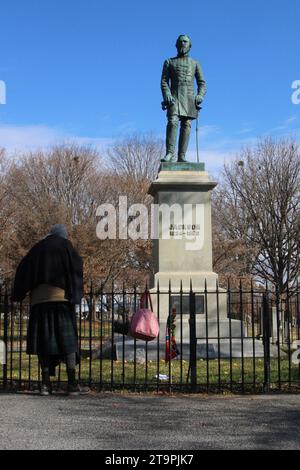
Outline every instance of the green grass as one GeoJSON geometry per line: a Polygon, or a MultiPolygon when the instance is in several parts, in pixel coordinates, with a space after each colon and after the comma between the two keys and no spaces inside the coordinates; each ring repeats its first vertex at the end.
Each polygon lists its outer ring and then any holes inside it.
{"type": "MultiPolygon", "coordinates": [[[[169,375],[170,367],[162,359],[159,363],[159,371],[157,362],[148,361],[147,368],[145,364],[135,364],[128,362],[113,361],[113,368],[110,360],[92,360],[90,364],[90,358],[85,358],[81,360],[80,379],[84,382],[89,382],[91,376],[91,382],[96,385],[111,386],[112,381],[115,388],[123,387],[128,389],[141,388],[146,388],[145,383],[150,388],[155,388],[157,384],[156,374],[169,375]]],[[[245,385],[245,390],[254,391],[253,383],[255,382],[258,391],[262,386],[264,381],[264,359],[245,359],[243,363],[241,359],[235,359],[231,361],[227,360],[212,360],[208,362],[200,359],[197,363],[197,383],[205,389],[213,391],[220,387],[225,390],[231,389],[229,384],[233,383],[233,389],[241,390],[243,381],[245,385]]],[[[8,371],[8,380],[25,382],[29,382],[29,357],[23,352],[21,356],[21,370],[20,366],[20,353],[9,354],[7,359],[8,371]]],[[[299,366],[291,364],[291,369],[289,373],[289,363],[287,358],[280,360],[281,378],[282,385],[290,382],[294,385],[299,385],[300,381],[299,366]]],[[[187,385],[189,363],[185,361],[172,361],[172,383],[175,387],[180,384],[187,385]]],[[[278,388],[279,377],[278,370],[278,359],[271,359],[271,384],[274,389],[278,388]]],[[[38,363],[36,357],[31,357],[31,368],[30,381],[37,381],[39,377],[38,372],[38,363]]],[[[60,380],[66,382],[65,366],[62,364],[60,380]]],[[[168,387],[169,381],[160,381],[160,388],[168,387]]],[[[0,365],[0,382],[2,378],[2,369],[0,365]]]]}
{"type": "MultiPolygon", "coordinates": [[[[139,364],[135,365],[129,361],[124,363],[116,361],[112,364],[110,360],[89,360],[89,348],[95,349],[100,347],[100,337],[104,342],[111,337],[111,323],[105,322],[104,323],[83,321],[79,329],[81,334],[81,346],[87,357],[82,358],[80,370],[80,379],[84,382],[92,382],[96,387],[99,383],[104,387],[133,389],[138,388],[145,389],[147,384],[150,390],[157,387],[156,373],[169,376],[170,371],[169,364],[165,364],[164,360],[157,362],[148,361],[148,365],[139,364]],[[92,334],[90,340],[90,329],[92,334]]],[[[232,390],[241,390],[243,382],[245,391],[261,390],[264,380],[264,359],[248,359],[242,359],[224,360],[197,360],[197,381],[203,390],[229,390],[232,383],[232,390]]],[[[15,323],[13,330],[9,329],[10,338],[8,343],[9,349],[13,349],[13,353],[8,352],[7,363],[8,382],[16,383],[20,380],[25,383],[39,380],[37,357],[29,357],[23,352],[19,354],[20,343],[24,352],[26,345],[26,325],[22,325],[22,342],[19,341],[20,325],[15,323]]],[[[275,358],[271,359],[271,384],[274,390],[279,388],[279,366],[280,368],[280,380],[282,384],[300,385],[300,367],[290,363],[290,368],[287,354],[278,362],[275,358]]],[[[172,385],[186,385],[189,367],[188,361],[174,361],[172,363],[172,385]]],[[[170,380],[158,382],[161,389],[168,388],[170,380]]],[[[65,365],[62,365],[60,380],[66,381],[65,365]]],[[[3,321],[0,327],[0,339],[3,332],[3,321]]],[[[3,376],[0,364],[0,383],[3,376]]]]}

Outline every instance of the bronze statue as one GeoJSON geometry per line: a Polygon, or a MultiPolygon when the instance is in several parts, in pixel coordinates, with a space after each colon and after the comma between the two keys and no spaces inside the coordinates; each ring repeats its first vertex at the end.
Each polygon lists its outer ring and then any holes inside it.
{"type": "Polygon", "coordinates": [[[192,46],[191,39],[185,35],[180,35],[177,40],[176,46],[178,53],[177,57],[166,60],[163,67],[161,82],[161,87],[164,100],[162,104],[163,109],[167,111],[168,124],[167,125],[166,148],[167,148],[166,155],[162,162],[170,162],[174,161],[175,152],[179,123],[181,123],[180,130],[178,157],[178,162],[186,162],[186,152],[188,147],[192,120],[196,119],[206,92],[206,85],[201,66],[198,62],[189,57],[189,53],[192,46]],[[195,94],[194,82],[195,78],[197,83],[197,94],[195,94]]]}

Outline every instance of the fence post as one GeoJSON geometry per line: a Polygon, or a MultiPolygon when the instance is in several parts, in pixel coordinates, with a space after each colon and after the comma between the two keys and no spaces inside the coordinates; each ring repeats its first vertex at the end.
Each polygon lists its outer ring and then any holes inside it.
{"type": "Polygon", "coordinates": [[[189,322],[190,330],[190,360],[191,382],[191,387],[192,391],[196,391],[197,381],[197,350],[196,327],[196,297],[195,293],[191,289],[190,296],[190,318],[189,322]]]}
{"type": "Polygon", "coordinates": [[[264,357],[264,391],[269,393],[270,389],[270,301],[268,292],[263,294],[263,335],[264,357]]]}

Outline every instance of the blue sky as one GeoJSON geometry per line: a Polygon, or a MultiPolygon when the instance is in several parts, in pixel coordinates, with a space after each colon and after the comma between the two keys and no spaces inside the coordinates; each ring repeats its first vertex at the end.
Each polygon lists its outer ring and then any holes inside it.
{"type": "MultiPolygon", "coordinates": [[[[151,132],[164,136],[166,119],[161,109],[160,75],[164,59],[174,55],[176,37],[182,33],[190,34],[193,42],[191,56],[201,61],[207,84],[208,92],[200,119],[201,128],[200,143],[201,158],[213,172],[244,144],[267,134],[276,136],[293,135],[300,139],[300,107],[291,103],[292,82],[300,79],[299,39],[300,0],[205,0],[184,2],[176,0],[153,1],[115,0],[108,2],[97,0],[2,0],[0,11],[0,77],[7,85],[7,104],[0,106],[0,145],[9,149],[34,148],[71,139],[105,148],[112,140],[134,132],[151,132]]],[[[195,136],[193,133],[189,158],[195,159],[195,136]]]]}

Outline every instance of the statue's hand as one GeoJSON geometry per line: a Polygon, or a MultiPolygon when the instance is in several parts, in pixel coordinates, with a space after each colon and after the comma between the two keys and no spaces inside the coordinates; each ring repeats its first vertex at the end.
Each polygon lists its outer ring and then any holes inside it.
{"type": "Polygon", "coordinates": [[[172,95],[168,95],[165,100],[166,104],[168,107],[172,106],[175,102],[175,100],[172,95]]]}
{"type": "Polygon", "coordinates": [[[201,105],[203,101],[203,97],[199,95],[197,97],[196,95],[195,102],[196,106],[198,109],[201,105]]]}

